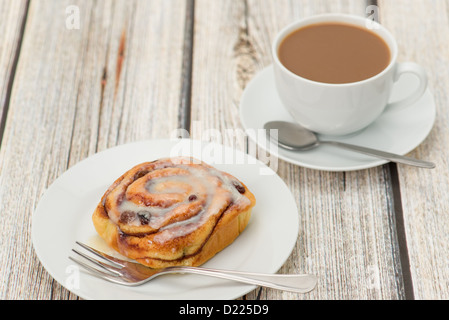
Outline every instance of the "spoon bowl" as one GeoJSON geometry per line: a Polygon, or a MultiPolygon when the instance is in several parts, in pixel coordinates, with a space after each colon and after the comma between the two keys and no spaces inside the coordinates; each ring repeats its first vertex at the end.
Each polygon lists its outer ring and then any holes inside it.
{"type": "MultiPolygon", "coordinates": [[[[277,142],[279,146],[285,149],[293,151],[307,151],[316,148],[320,142],[317,136],[314,132],[310,131],[299,125],[292,123],[280,121],[273,121],[265,124],[264,129],[266,129],[268,133],[273,131],[271,130],[278,130],[277,142]]],[[[271,140],[276,139],[276,137],[270,136],[271,140]]]]}

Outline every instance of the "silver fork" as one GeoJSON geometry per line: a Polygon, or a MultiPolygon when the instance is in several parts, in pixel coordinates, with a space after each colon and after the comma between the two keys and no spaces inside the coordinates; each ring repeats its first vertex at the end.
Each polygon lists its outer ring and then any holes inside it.
{"type": "Polygon", "coordinates": [[[99,278],[118,284],[129,286],[139,286],[161,275],[175,273],[190,273],[232,280],[239,282],[281,290],[299,293],[307,293],[314,289],[317,283],[317,278],[313,275],[304,274],[298,275],[265,274],[212,269],[200,267],[188,267],[182,266],[170,267],[162,269],[152,269],[138,263],[123,260],[110,256],[87,245],[77,241],[77,244],[100,259],[96,259],[75,249],[71,251],[90,262],[86,263],[78,259],[71,256],[69,258],[99,278]]]}

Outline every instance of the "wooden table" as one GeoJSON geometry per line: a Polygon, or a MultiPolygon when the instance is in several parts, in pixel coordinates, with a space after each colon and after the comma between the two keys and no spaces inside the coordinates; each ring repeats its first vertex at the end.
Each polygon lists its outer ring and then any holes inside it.
{"type": "MultiPolygon", "coordinates": [[[[32,214],[45,189],[64,172],[81,160],[107,148],[133,141],[168,137],[178,128],[190,130],[192,138],[198,138],[202,130],[214,128],[223,133],[228,128],[242,128],[239,117],[239,102],[246,85],[256,74],[271,63],[270,47],[274,36],[283,26],[296,19],[324,12],[343,12],[367,16],[367,2],[360,0],[120,0],[91,1],[84,0],[0,0],[0,142],[0,299],[79,299],[53,279],[43,268],[34,252],[30,236],[32,214]]],[[[380,0],[377,8],[381,23],[391,30],[399,42],[401,61],[414,61],[426,67],[430,77],[430,88],[437,103],[437,121],[429,137],[410,156],[435,161],[436,170],[425,170],[393,164],[355,172],[333,173],[306,169],[280,161],[277,173],[287,184],[297,200],[300,220],[300,232],[295,250],[280,271],[318,274],[320,279],[317,289],[305,295],[258,288],[242,299],[449,299],[449,169],[448,165],[449,127],[449,15],[449,3],[443,0],[380,0]]]]}

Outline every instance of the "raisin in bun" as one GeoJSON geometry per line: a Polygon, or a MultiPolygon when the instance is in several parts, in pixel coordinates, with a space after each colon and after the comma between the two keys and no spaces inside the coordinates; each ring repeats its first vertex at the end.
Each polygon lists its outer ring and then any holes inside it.
{"type": "Polygon", "coordinates": [[[99,235],[113,248],[123,255],[152,268],[160,268],[179,265],[198,266],[205,262],[234,241],[246,227],[250,219],[251,211],[255,204],[255,197],[243,183],[228,173],[222,172],[200,161],[191,158],[177,157],[139,164],[118,178],[106,191],[93,214],[93,223],[99,235]]]}

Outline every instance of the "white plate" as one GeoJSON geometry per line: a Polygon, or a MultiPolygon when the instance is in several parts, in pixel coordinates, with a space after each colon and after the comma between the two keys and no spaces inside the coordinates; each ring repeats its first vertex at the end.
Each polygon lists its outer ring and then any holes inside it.
{"type": "Polygon", "coordinates": [[[85,299],[209,299],[235,299],[253,290],[255,286],[224,280],[195,275],[165,275],[139,287],[134,288],[117,285],[96,278],[79,270],[68,257],[77,240],[92,244],[97,243],[96,233],[91,221],[91,215],[102,195],[112,182],[130,168],[140,163],[176,155],[193,156],[206,162],[241,179],[256,196],[257,202],[246,230],[229,246],[206,263],[206,267],[270,273],[276,273],[290,255],[297,240],[299,225],[299,218],[295,200],[285,183],[270,169],[259,161],[241,152],[220,145],[190,140],[156,140],[127,144],[104,151],[86,159],[71,168],[55,181],[43,195],[33,215],[32,224],[32,239],[35,250],[43,265],[52,277],[72,292],[85,299]],[[236,159],[233,163],[227,163],[231,158],[236,159]]]}
{"type": "MultiPolygon", "coordinates": [[[[290,115],[284,108],[276,92],[274,80],[273,68],[270,66],[263,70],[248,84],[241,99],[240,112],[242,123],[248,133],[249,137],[263,148],[279,158],[291,163],[307,168],[328,171],[351,171],[365,169],[385,164],[387,161],[329,146],[323,146],[307,152],[297,152],[274,148],[272,144],[268,145],[254,133],[263,128],[265,123],[276,120],[295,122],[290,115]]],[[[424,96],[416,103],[400,111],[386,110],[378,120],[367,128],[351,136],[332,138],[334,140],[368,147],[402,155],[407,154],[423,142],[430,132],[435,122],[436,110],[432,94],[428,89],[424,96]]],[[[417,85],[417,80],[411,75],[404,75],[395,85],[392,96],[392,101],[396,101],[401,98],[407,96],[412,89],[417,85]]]]}

